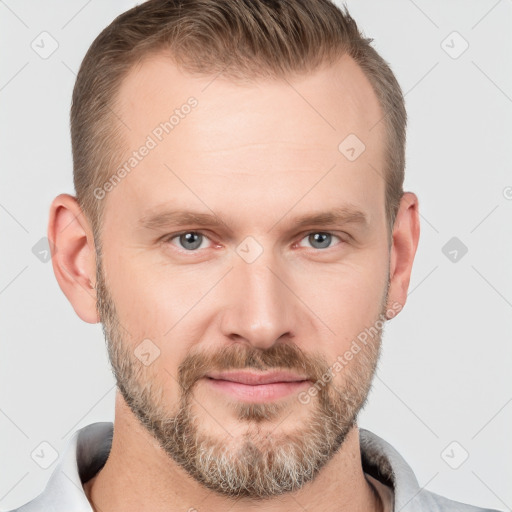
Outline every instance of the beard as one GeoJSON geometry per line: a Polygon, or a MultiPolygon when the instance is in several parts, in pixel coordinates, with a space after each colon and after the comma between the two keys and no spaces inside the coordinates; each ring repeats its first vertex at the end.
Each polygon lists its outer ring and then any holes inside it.
{"type": "Polygon", "coordinates": [[[338,451],[356,423],[359,412],[365,406],[379,358],[389,285],[389,278],[381,305],[381,312],[373,324],[380,320],[381,328],[341,370],[342,382],[336,385],[332,377],[327,383],[325,376],[331,366],[321,354],[306,354],[294,343],[277,343],[264,350],[240,343],[223,347],[212,353],[201,352],[187,355],[178,367],[177,384],[180,396],[176,414],[171,415],[166,407],[161,382],[172,382],[161,371],[157,374],[155,365],[146,367],[133,355],[133,348],[127,342],[129,335],[121,325],[105,279],[100,255],[98,251],[96,274],[97,307],[101,320],[111,366],[119,391],[133,414],[168,456],[201,485],[225,497],[261,500],[298,490],[311,481],[338,451]],[[308,376],[317,389],[307,406],[306,418],[293,430],[278,429],[285,419],[279,419],[288,411],[288,415],[306,404],[300,401],[293,407],[290,400],[262,403],[250,403],[237,400],[229,404],[236,418],[246,428],[243,435],[236,438],[226,431],[225,435],[212,435],[204,426],[204,416],[207,412],[194,396],[195,384],[210,371],[240,370],[251,368],[257,370],[290,370],[308,376]]]}

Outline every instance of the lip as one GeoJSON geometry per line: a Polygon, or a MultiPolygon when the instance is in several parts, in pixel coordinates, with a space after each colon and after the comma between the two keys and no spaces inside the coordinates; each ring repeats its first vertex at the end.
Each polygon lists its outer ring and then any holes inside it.
{"type": "Polygon", "coordinates": [[[285,371],[277,371],[261,373],[246,371],[233,371],[231,372],[210,372],[203,379],[210,389],[232,397],[237,400],[255,403],[264,403],[271,402],[292,395],[312,384],[305,376],[285,371]]]}
{"type": "Polygon", "coordinates": [[[205,377],[215,380],[225,381],[254,386],[281,383],[296,383],[308,380],[309,377],[285,371],[278,371],[262,373],[243,371],[235,371],[231,372],[210,372],[205,377]]]}

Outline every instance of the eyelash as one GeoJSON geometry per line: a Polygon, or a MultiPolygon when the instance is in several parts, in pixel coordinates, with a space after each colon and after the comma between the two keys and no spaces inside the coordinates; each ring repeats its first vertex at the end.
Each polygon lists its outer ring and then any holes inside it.
{"type": "MultiPolygon", "coordinates": [[[[330,231],[321,231],[317,230],[307,232],[301,235],[299,242],[305,238],[313,234],[326,234],[339,239],[341,243],[322,249],[316,249],[313,247],[306,247],[305,249],[313,250],[316,251],[325,252],[333,248],[337,245],[344,243],[348,243],[342,237],[330,231]]],[[[168,235],[162,239],[162,243],[166,244],[171,243],[173,239],[178,238],[183,235],[192,233],[201,235],[206,238],[209,239],[207,235],[201,231],[190,230],[186,230],[181,232],[168,235]]],[[[189,250],[188,251],[182,248],[176,246],[178,250],[183,253],[191,254],[200,252],[199,249],[189,250]]]]}

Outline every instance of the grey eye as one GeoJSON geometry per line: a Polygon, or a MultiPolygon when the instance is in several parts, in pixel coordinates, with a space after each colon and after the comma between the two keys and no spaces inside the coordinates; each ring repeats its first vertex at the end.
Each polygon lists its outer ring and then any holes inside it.
{"type": "Polygon", "coordinates": [[[317,231],[310,233],[301,240],[308,240],[308,242],[313,249],[327,249],[331,246],[331,242],[333,242],[333,236],[335,240],[336,239],[341,240],[339,236],[328,233],[324,231],[317,231]]]}
{"type": "Polygon", "coordinates": [[[315,232],[317,233],[312,233],[307,236],[308,240],[311,245],[315,248],[320,249],[328,248],[332,241],[332,236],[330,233],[320,232],[315,232]]]}
{"type": "Polygon", "coordinates": [[[195,232],[188,232],[177,236],[181,247],[187,250],[192,250],[196,249],[200,247],[203,240],[203,235],[199,233],[195,232]]]}

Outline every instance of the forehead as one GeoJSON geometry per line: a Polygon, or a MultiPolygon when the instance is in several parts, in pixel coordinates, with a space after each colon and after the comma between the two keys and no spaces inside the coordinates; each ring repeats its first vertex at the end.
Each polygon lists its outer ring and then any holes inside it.
{"type": "MultiPolygon", "coordinates": [[[[276,80],[265,79],[243,82],[234,82],[222,76],[194,75],[181,71],[167,54],[160,52],[148,56],[132,68],[121,84],[118,96],[118,105],[126,130],[126,136],[148,133],[154,126],[154,120],[165,120],[191,96],[197,98],[201,108],[195,111],[192,121],[186,124],[196,127],[215,116],[215,132],[232,127],[232,121],[239,121],[239,127],[250,126],[252,137],[257,135],[258,122],[265,124],[269,121],[281,121],[274,128],[280,136],[287,134],[296,138],[301,135],[310,136],[314,131],[328,143],[335,142],[349,130],[356,132],[361,139],[370,142],[371,138],[381,136],[382,123],[375,127],[384,114],[368,79],[354,60],[346,54],[333,65],[324,66],[310,74],[276,80]],[[304,122],[298,125],[294,122],[300,117],[304,122]],[[231,122],[228,126],[222,123],[229,118],[231,122]]],[[[240,139],[245,133],[231,133],[236,139],[240,139]]],[[[210,131],[213,127],[209,123],[207,127],[210,131]]]]}
{"type": "Polygon", "coordinates": [[[383,183],[384,149],[383,112],[370,83],[358,65],[346,55],[333,65],[324,67],[308,75],[280,80],[261,80],[245,83],[233,82],[221,76],[191,75],[180,70],[168,56],[160,53],[148,57],[133,68],[121,84],[115,109],[120,120],[119,127],[126,154],[119,166],[126,163],[132,154],[151,140],[151,150],[136,163],[136,172],[131,172],[108,197],[108,203],[119,204],[121,193],[129,206],[140,214],[184,194],[188,197],[195,191],[196,199],[212,199],[213,195],[244,194],[246,205],[264,208],[264,200],[291,204],[320,178],[329,174],[302,203],[318,201],[316,194],[326,194],[336,202],[334,190],[336,186],[342,200],[344,193],[353,193],[350,202],[374,200],[383,206],[383,183]],[[269,195],[270,188],[276,188],[275,196],[269,195]],[[289,191],[288,198],[276,191],[289,191]]]}

